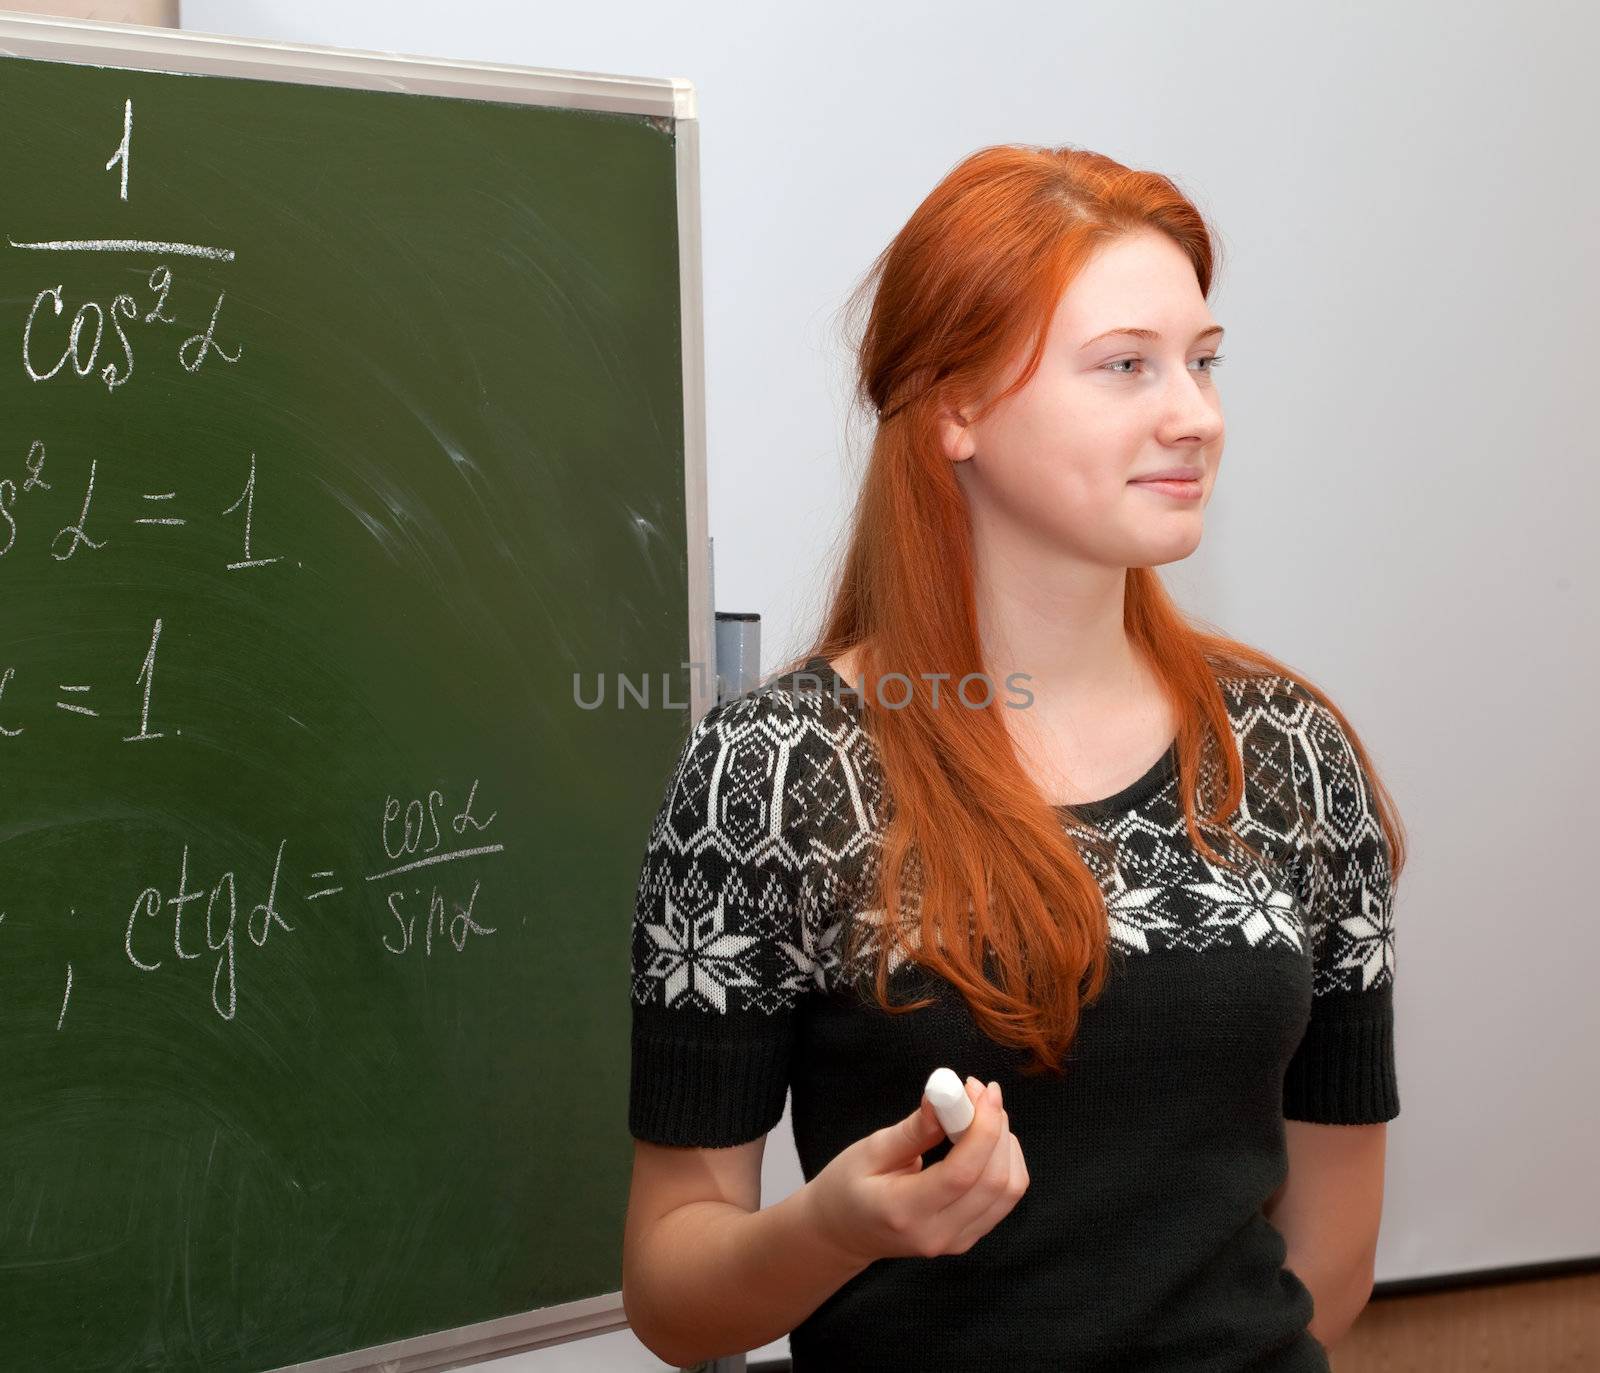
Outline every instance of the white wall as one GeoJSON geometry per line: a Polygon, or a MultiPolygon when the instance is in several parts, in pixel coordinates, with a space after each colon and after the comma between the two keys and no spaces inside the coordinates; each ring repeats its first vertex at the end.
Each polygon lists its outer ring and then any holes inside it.
{"type": "MultiPolygon", "coordinates": [[[[407,6],[373,0],[184,0],[186,30],[695,81],[702,120],[710,507],[720,608],[763,613],[769,666],[801,649],[819,611],[825,553],[842,528],[855,479],[844,453],[844,373],[833,313],[856,278],[942,174],[965,153],[993,142],[1074,142],[1176,176],[1220,226],[1227,256],[1213,313],[1229,328],[1221,386],[1230,439],[1201,550],[1165,573],[1191,609],[1310,673],[1347,709],[1393,788],[1415,845],[1397,905],[1397,1027],[1402,1114],[1391,1126],[1379,1281],[1600,1254],[1600,1100],[1594,1090],[1600,929],[1582,865],[1595,840],[1596,519],[1600,517],[1600,428],[1593,410],[1597,309],[1595,11],[1563,3],[1291,6],[1255,0],[1143,4],[759,3],[407,6]]],[[[576,1350],[502,1360],[496,1370],[658,1366],[625,1333],[576,1350]]],[[[768,1142],[766,1200],[801,1183],[787,1119],[768,1142]]]]}

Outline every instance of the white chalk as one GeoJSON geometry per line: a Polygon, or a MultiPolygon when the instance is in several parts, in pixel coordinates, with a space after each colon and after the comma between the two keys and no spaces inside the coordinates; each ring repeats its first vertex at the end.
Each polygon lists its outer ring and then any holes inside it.
{"type": "Polygon", "coordinates": [[[949,1067],[939,1067],[932,1072],[925,1087],[925,1095],[932,1104],[941,1125],[952,1142],[958,1141],[975,1117],[975,1108],[961,1079],[949,1067]]]}

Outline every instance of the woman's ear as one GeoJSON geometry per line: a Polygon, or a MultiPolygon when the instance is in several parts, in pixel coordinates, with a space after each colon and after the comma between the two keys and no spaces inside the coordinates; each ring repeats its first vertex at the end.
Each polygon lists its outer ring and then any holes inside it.
{"type": "Polygon", "coordinates": [[[953,406],[940,411],[936,423],[940,442],[947,458],[953,462],[966,461],[975,455],[976,443],[971,426],[966,416],[953,406]]]}

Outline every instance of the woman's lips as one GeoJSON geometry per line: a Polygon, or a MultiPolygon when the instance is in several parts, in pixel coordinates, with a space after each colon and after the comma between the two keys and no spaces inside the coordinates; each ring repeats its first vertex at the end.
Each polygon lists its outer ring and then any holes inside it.
{"type": "Polygon", "coordinates": [[[1197,480],[1140,480],[1129,484],[1166,494],[1181,499],[1194,500],[1199,498],[1202,492],[1202,483],[1197,480]]]}

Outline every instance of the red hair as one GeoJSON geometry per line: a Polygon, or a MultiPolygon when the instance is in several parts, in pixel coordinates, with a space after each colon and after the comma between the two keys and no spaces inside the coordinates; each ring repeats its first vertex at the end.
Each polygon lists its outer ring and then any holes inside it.
{"type": "MultiPolygon", "coordinates": [[[[857,398],[879,418],[843,561],[820,637],[789,669],[854,650],[861,701],[892,801],[872,905],[885,914],[873,982],[878,1005],[897,1015],[931,1003],[889,1003],[890,948],[954,985],[989,1038],[1030,1051],[1029,1071],[1060,1071],[1084,1006],[1098,998],[1107,977],[1109,934],[1102,890],[1052,808],[1022,767],[1002,717],[999,685],[986,708],[936,709],[922,674],[984,672],[974,598],[973,554],[965,498],[937,436],[936,417],[947,405],[985,412],[1033,377],[1061,296],[1096,249],[1122,235],[1154,229],[1168,236],[1191,259],[1202,295],[1210,296],[1214,242],[1203,216],[1170,179],[1082,149],[1001,145],[980,150],[959,163],[923,201],[850,296],[851,313],[871,298],[857,353],[857,398]],[[913,680],[908,701],[899,676],[878,707],[877,677],[891,669],[913,680]],[[982,405],[1024,347],[1028,361],[1009,387],[982,405]],[[908,867],[918,895],[911,918],[902,913],[908,867]],[[896,931],[915,927],[919,947],[907,949],[896,931]]],[[[1226,822],[1243,798],[1243,768],[1217,674],[1293,682],[1333,714],[1369,775],[1395,878],[1405,863],[1405,839],[1397,811],[1350,724],[1326,694],[1281,662],[1184,615],[1153,568],[1133,567],[1125,575],[1125,626],[1130,642],[1155,671],[1177,717],[1178,784],[1189,838],[1210,860],[1234,866],[1201,832],[1210,824],[1254,854],[1226,822]],[[1222,789],[1202,815],[1195,800],[1206,741],[1221,759],[1222,789]]],[[[874,931],[855,921],[847,963],[874,931]]]]}

